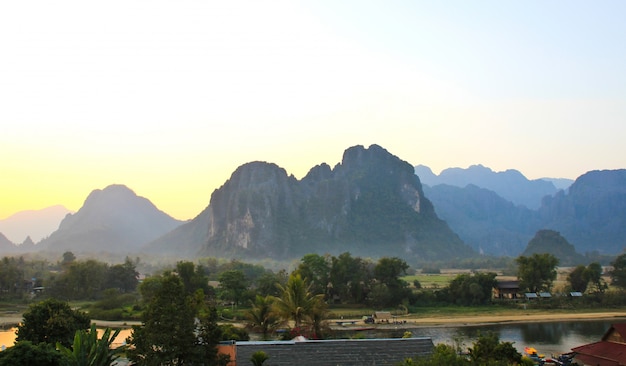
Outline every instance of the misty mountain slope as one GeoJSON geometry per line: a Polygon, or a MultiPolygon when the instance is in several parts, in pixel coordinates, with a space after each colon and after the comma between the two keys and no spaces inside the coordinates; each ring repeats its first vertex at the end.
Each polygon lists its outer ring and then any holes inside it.
{"type": "Polygon", "coordinates": [[[522,205],[531,209],[536,209],[540,207],[542,198],[547,195],[552,195],[556,193],[557,189],[551,181],[541,179],[533,180],[529,180],[517,170],[510,169],[503,172],[495,172],[488,168],[481,165],[472,165],[466,169],[458,168],[449,168],[442,171],[438,176],[433,173],[431,169],[423,165],[419,165],[415,167],[415,172],[420,178],[422,184],[433,186],[440,184],[445,184],[462,188],[470,184],[493,191],[502,197],[512,202],[517,205],[522,205]]]}
{"type": "Polygon", "coordinates": [[[559,266],[575,266],[587,261],[584,256],[578,253],[573,245],[568,242],[566,238],[556,231],[543,229],[538,231],[533,238],[529,241],[527,246],[521,255],[528,257],[532,256],[534,254],[540,254],[549,253],[556,257],[559,261],[559,266]]]}
{"type": "Polygon", "coordinates": [[[127,253],[136,251],[142,245],[172,230],[182,223],[157,209],[148,199],[136,195],[133,191],[122,185],[112,185],[100,190],[95,190],[91,192],[78,212],[67,216],[61,223],[58,230],[42,241],[37,246],[50,251],[64,251],[69,250],[77,252],[98,252],[127,253]]]}
{"type": "Polygon", "coordinates": [[[12,254],[16,252],[18,247],[12,242],[2,233],[0,231],[0,255],[8,255],[12,254]]]}
{"type": "Polygon", "coordinates": [[[500,256],[516,256],[523,250],[541,224],[538,213],[523,206],[517,206],[501,197],[494,192],[471,184],[463,188],[441,184],[433,187],[424,186],[425,195],[434,203],[438,216],[445,220],[464,242],[481,253],[500,256]]]}
{"type": "Polygon", "coordinates": [[[545,227],[558,231],[570,241],[581,253],[596,251],[613,254],[622,252],[626,246],[626,169],[616,170],[591,171],[581,176],[572,184],[567,193],[561,192],[553,197],[546,197],[540,210],[542,221],[545,227]]]}
{"type": "MultiPolygon", "coordinates": [[[[349,251],[356,255],[379,256],[400,256],[421,259],[450,258],[475,255],[444,222],[437,217],[431,203],[425,198],[420,184],[411,165],[394,156],[379,146],[373,145],[368,148],[356,146],[346,150],[341,163],[331,169],[326,163],[316,166],[300,181],[274,164],[262,162],[247,163],[239,167],[225,184],[213,193],[208,208],[190,223],[180,227],[175,235],[168,236],[169,246],[181,243],[194,236],[184,232],[191,228],[207,228],[207,237],[199,254],[224,257],[271,258],[279,259],[296,258],[308,253],[338,253],[349,251]]],[[[159,245],[164,245],[164,238],[158,238],[159,245]]],[[[193,248],[200,243],[189,243],[193,248]]]]}
{"type": "Polygon", "coordinates": [[[210,212],[207,208],[198,215],[193,220],[183,223],[171,231],[143,245],[139,250],[141,252],[151,252],[160,255],[165,255],[177,258],[192,258],[196,256],[202,248],[204,243],[208,240],[208,225],[210,212]]]}
{"type": "Polygon", "coordinates": [[[13,242],[18,243],[26,239],[26,237],[30,237],[35,241],[39,241],[46,237],[59,228],[59,224],[67,214],[72,212],[60,204],[39,210],[34,210],[22,211],[0,221],[0,232],[4,234],[13,242]]]}

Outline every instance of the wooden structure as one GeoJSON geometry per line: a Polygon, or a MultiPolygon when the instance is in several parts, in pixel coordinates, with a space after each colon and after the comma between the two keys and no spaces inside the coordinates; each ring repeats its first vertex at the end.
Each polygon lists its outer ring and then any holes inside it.
{"type": "Polygon", "coordinates": [[[375,312],[373,317],[375,321],[375,322],[382,323],[389,323],[392,318],[392,316],[390,312],[382,311],[377,311],[379,312],[375,312]]]}
{"type": "Polygon", "coordinates": [[[573,348],[572,351],[576,353],[575,360],[586,365],[601,366],[621,366],[626,365],[626,323],[614,324],[609,328],[600,341],[573,348]]]}
{"type": "Polygon", "coordinates": [[[495,299],[517,299],[520,291],[519,285],[519,281],[515,280],[498,280],[493,293],[495,299]]]}

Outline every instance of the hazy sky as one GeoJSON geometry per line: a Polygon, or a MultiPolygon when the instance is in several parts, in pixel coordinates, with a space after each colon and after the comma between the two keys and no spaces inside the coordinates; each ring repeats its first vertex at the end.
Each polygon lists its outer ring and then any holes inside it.
{"type": "Polygon", "coordinates": [[[445,168],[482,164],[497,171],[515,168],[531,179],[547,176],[574,178],[590,170],[626,168],[626,2],[620,1],[287,1],[32,1],[1,1],[0,7],[0,219],[22,210],[39,209],[59,203],[76,211],[90,192],[114,183],[124,184],[176,218],[189,220],[207,206],[212,191],[222,185],[239,165],[256,160],[274,162],[301,179],[312,166],[325,162],[334,167],[348,146],[378,144],[413,165],[425,164],[437,173],[445,168]]]}

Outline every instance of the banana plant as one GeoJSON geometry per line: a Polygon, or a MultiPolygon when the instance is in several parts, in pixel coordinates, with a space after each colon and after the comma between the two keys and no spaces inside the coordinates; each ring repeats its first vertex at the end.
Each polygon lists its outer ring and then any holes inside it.
{"type": "Polygon", "coordinates": [[[111,335],[112,329],[106,328],[103,333],[101,338],[98,338],[96,326],[93,323],[89,331],[80,330],[75,333],[73,344],[70,349],[57,342],[57,349],[67,358],[69,366],[111,366],[120,356],[125,350],[126,346],[121,346],[116,348],[112,348],[112,343],[121,331],[117,329],[111,335]]]}

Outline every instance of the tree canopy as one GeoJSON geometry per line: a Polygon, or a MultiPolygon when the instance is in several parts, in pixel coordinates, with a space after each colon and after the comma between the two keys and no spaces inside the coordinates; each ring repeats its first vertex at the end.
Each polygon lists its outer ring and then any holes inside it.
{"type": "Polygon", "coordinates": [[[518,264],[518,276],[520,283],[520,289],[521,289],[531,292],[550,291],[553,283],[556,280],[557,274],[556,268],[559,262],[559,260],[551,254],[547,253],[540,254],[536,253],[529,257],[521,256],[516,259],[516,263],[518,264]]]}
{"type": "Polygon", "coordinates": [[[16,342],[25,341],[29,341],[34,344],[47,343],[54,345],[58,343],[68,347],[72,344],[75,333],[79,330],[84,330],[90,328],[90,319],[86,313],[71,308],[68,303],[51,298],[35,304],[31,305],[27,311],[23,314],[23,322],[17,328],[17,333],[16,342]]]}

